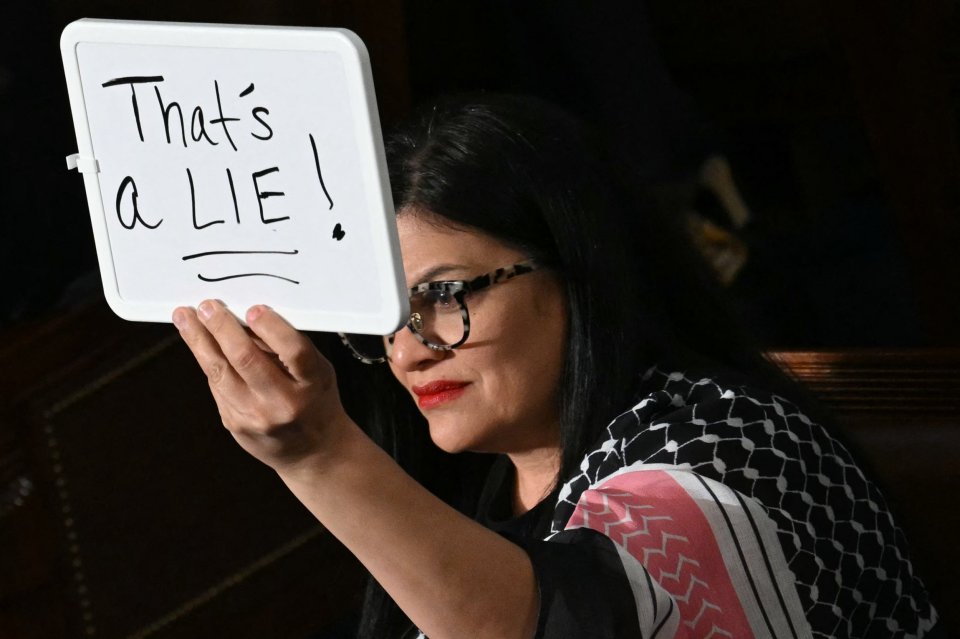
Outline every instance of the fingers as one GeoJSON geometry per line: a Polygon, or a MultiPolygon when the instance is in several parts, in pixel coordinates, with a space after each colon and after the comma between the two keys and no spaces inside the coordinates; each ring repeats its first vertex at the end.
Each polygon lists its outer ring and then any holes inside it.
{"type": "Polygon", "coordinates": [[[291,464],[324,448],[332,425],[344,425],[346,416],[340,403],[332,366],[321,356],[312,343],[266,306],[256,306],[247,313],[247,329],[219,302],[207,300],[195,310],[185,307],[177,308],[173,314],[174,323],[207,376],[224,425],[246,450],[275,469],[291,464]]]}
{"type": "Polygon", "coordinates": [[[219,301],[207,300],[200,304],[196,312],[186,308],[178,308],[174,313],[174,322],[213,386],[228,394],[237,386],[245,385],[254,390],[268,388],[289,380],[270,355],[260,348],[232,314],[219,301]]]}
{"type": "Polygon", "coordinates": [[[270,350],[274,352],[294,379],[301,381],[314,377],[325,362],[310,340],[294,328],[268,306],[258,305],[248,310],[246,317],[247,324],[254,333],[270,350]]]}
{"type": "Polygon", "coordinates": [[[201,322],[195,310],[187,307],[176,308],[173,314],[173,320],[182,338],[189,348],[212,386],[216,388],[237,387],[241,381],[227,361],[215,339],[206,329],[201,322]]]}

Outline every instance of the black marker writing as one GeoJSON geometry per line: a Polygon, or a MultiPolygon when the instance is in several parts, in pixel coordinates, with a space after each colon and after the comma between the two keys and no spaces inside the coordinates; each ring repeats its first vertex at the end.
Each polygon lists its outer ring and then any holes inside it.
{"type": "MultiPolygon", "coordinates": [[[[140,141],[144,142],[143,120],[138,100],[137,85],[152,83],[160,112],[150,111],[146,127],[152,132],[158,130],[157,114],[161,117],[167,145],[174,145],[178,124],[182,144],[186,149],[205,144],[218,147],[224,138],[235,152],[239,151],[237,142],[248,140],[241,134],[244,130],[259,141],[272,140],[275,132],[270,119],[271,111],[256,98],[251,99],[258,87],[251,81],[240,92],[234,92],[245,85],[226,87],[221,94],[219,81],[211,78],[217,109],[217,117],[208,120],[203,107],[192,101],[170,99],[173,91],[167,82],[161,91],[159,84],[164,82],[164,76],[131,75],[103,82],[102,87],[130,86],[133,111],[140,141]],[[243,114],[243,118],[231,116],[238,113],[243,114]],[[247,100],[243,106],[239,100],[247,100]]],[[[283,177],[279,176],[280,166],[274,166],[250,173],[252,180],[261,222],[268,225],[292,219],[283,213],[284,203],[266,205],[266,199],[285,197],[283,177]]],[[[139,191],[132,176],[126,176],[119,186],[116,202],[117,217],[124,229],[133,230],[139,225],[155,230],[164,220],[148,223],[139,210],[139,191]]],[[[203,179],[198,185],[191,167],[184,167],[189,190],[192,227],[197,231],[226,223],[226,217],[217,220],[216,215],[225,214],[220,207],[198,211],[198,188],[204,189],[203,179]],[[200,216],[210,215],[213,219],[199,220],[200,216]]],[[[184,261],[211,256],[246,255],[271,255],[294,256],[299,254],[299,250],[216,250],[182,256],[184,261]]],[[[317,177],[330,211],[335,204],[322,171],[317,141],[311,132],[308,136],[317,177]]],[[[209,283],[248,277],[269,277],[295,284],[299,281],[273,273],[251,272],[213,277],[198,273],[198,278],[209,283]]],[[[242,187],[240,196],[230,167],[224,167],[236,224],[242,224],[238,198],[250,195],[242,187]]],[[[341,222],[334,222],[331,237],[337,241],[343,240],[347,233],[341,222]]],[[[208,199],[204,191],[200,208],[208,207],[208,199]]]]}
{"type": "Polygon", "coordinates": [[[187,255],[182,257],[182,261],[186,261],[203,257],[219,255],[235,255],[258,254],[296,255],[300,252],[295,249],[290,251],[276,250],[228,250],[210,251],[187,255]]]}
{"type": "Polygon", "coordinates": [[[235,212],[235,217],[237,224],[240,224],[240,218],[238,205],[237,200],[235,187],[231,172],[229,168],[227,168],[226,171],[230,189],[231,193],[232,200],[235,212]]]}
{"type": "Polygon", "coordinates": [[[189,183],[190,191],[191,205],[193,226],[195,229],[200,230],[216,224],[220,224],[224,223],[224,220],[216,220],[208,222],[202,225],[198,225],[197,221],[195,189],[192,174],[188,167],[186,171],[189,183]]]}
{"type": "MultiPolygon", "coordinates": [[[[207,251],[183,256],[181,260],[186,261],[205,257],[229,255],[281,255],[292,256],[300,254],[298,249],[291,250],[223,250],[207,251]]],[[[301,282],[286,277],[274,274],[257,272],[258,273],[242,273],[216,277],[211,277],[198,273],[197,276],[200,280],[207,282],[218,282],[233,279],[251,277],[266,277],[278,279],[298,285],[301,282]]]]}
{"type": "Polygon", "coordinates": [[[264,224],[269,224],[289,219],[289,216],[274,218],[264,218],[263,200],[271,197],[282,196],[286,195],[282,192],[266,191],[261,191],[258,182],[259,178],[275,172],[279,172],[279,167],[273,167],[261,171],[253,172],[252,177],[258,200],[260,215],[261,219],[264,224]]]}
{"type": "MultiPolygon", "coordinates": [[[[328,210],[332,210],[335,205],[326,187],[321,171],[318,152],[315,140],[312,134],[308,134],[318,178],[323,192],[327,199],[329,204],[328,210]]],[[[339,222],[337,222],[332,232],[332,238],[339,242],[345,237],[346,233],[339,222]]]]}
{"type": "MultiPolygon", "coordinates": [[[[251,131],[251,135],[256,138],[263,141],[271,139],[273,135],[273,130],[261,116],[260,114],[269,115],[269,110],[261,106],[257,106],[252,109],[251,114],[253,118],[263,126],[266,131],[266,135],[259,135],[256,133],[251,131]]],[[[255,88],[254,83],[252,83],[238,95],[242,98],[254,93],[255,88]]]]}
{"type": "MultiPolygon", "coordinates": [[[[202,106],[195,106],[190,113],[190,139],[195,143],[203,141],[212,146],[216,146],[220,143],[207,130],[206,124],[220,125],[227,140],[234,151],[239,151],[227,123],[240,122],[242,118],[225,116],[218,80],[213,80],[214,95],[219,116],[206,122],[202,106]]],[[[175,133],[171,131],[171,121],[175,114],[174,126],[179,122],[182,144],[188,145],[185,109],[189,107],[176,100],[166,103],[159,88],[154,86],[156,96],[165,132],[167,143],[171,144],[175,133]]],[[[164,77],[160,75],[148,76],[144,75],[115,78],[102,83],[101,87],[129,86],[131,91],[131,102],[139,139],[144,143],[143,119],[141,115],[136,88],[137,84],[156,84],[164,81],[164,77]]],[[[269,109],[261,104],[250,109],[248,121],[250,126],[249,133],[255,140],[266,141],[272,139],[274,132],[267,118],[270,114],[269,109]]],[[[251,82],[239,95],[240,99],[247,97],[255,92],[255,84],[251,82]]]]}
{"type": "Polygon", "coordinates": [[[132,85],[144,83],[152,83],[163,82],[164,80],[163,76],[128,76],[107,81],[102,84],[102,87],[106,88],[119,85],[128,84],[132,85]]]}
{"type": "Polygon", "coordinates": [[[219,277],[206,277],[201,274],[197,274],[199,279],[205,282],[216,282],[238,278],[251,277],[266,277],[278,279],[286,281],[296,285],[300,285],[300,282],[295,280],[274,274],[264,273],[245,273],[219,277]]]}
{"type": "Polygon", "coordinates": [[[187,144],[185,132],[183,113],[181,108],[178,102],[174,101],[165,107],[159,88],[155,86],[155,91],[159,106],[162,113],[167,142],[169,144],[171,143],[170,122],[170,113],[175,108],[178,116],[183,146],[186,148],[187,144]]]}
{"type": "Polygon", "coordinates": [[[126,176],[122,181],[118,190],[116,201],[116,212],[121,225],[126,229],[131,230],[136,226],[138,222],[149,229],[156,229],[163,221],[162,219],[152,225],[145,221],[140,214],[138,207],[138,191],[135,182],[131,176],[126,176]],[[124,220],[121,211],[121,205],[124,193],[128,186],[131,187],[131,196],[133,208],[133,217],[128,225],[124,220]]]}
{"type": "Polygon", "coordinates": [[[317,148],[315,140],[312,134],[308,134],[311,145],[317,173],[322,189],[329,203],[329,209],[333,208],[334,204],[328,192],[324,182],[320,166],[317,148]]]}
{"type": "Polygon", "coordinates": [[[164,82],[163,76],[129,76],[114,79],[103,83],[102,87],[106,88],[119,85],[130,84],[132,96],[132,105],[137,127],[140,140],[144,140],[135,87],[136,84],[164,82]]]}
{"type": "Polygon", "coordinates": [[[252,111],[252,116],[266,129],[267,133],[266,135],[258,135],[255,133],[251,132],[252,136],[260,140],[266,141],[273,137],[273,130],[265,120],[259,116],[260,114],[269,115],[269,110],[264,107],[255,107],[252,111]]]}
{"type": "Polygon", "coordinates": [[[229,118],[224,116],[218,82],[214,80],[214,84],[218,110],[220,117],[210,120],[211,124],[221,124],[229,142],[234,151],[238,150],[231,136],[227,126],[227,122],[239,121],[239,118],[229,118]]]}
{"type": "Polygon", "coordinates": [[[200,106],[196,106],[193,112],[191,120],[191,137],[194,142],[198,142],[202,139],[206,139],[207,142],[213,146],[220,144],[212,140],[206,132],[203,117],[203,112],[200,106]],[[199,122],[199,135],[197,132],[197,126],[199,122]]]}

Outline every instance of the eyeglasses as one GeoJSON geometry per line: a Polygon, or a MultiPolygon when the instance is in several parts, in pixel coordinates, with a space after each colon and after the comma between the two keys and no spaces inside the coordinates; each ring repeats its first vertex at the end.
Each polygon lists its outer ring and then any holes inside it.
{"type": "MultiPolygon", "coordinates": [[[[470,331],[470,319],[465,299],[466,295],[541,268],[535,260],[531,259],[478,276],[471,280],[436,281],[419,284],[409,290],[411,314],[406,326],[421,343],[434,350],[446,351],[458,348],[467,341],[470,331]]],[[[382,363],[388,359],[396,335],[381,336],[339,333],[341,340],[358,360],[368,364],[382,363]]]]}

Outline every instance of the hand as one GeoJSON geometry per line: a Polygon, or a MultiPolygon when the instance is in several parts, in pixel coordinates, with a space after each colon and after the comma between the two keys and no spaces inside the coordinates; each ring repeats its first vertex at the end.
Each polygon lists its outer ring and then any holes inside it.
{"type": "Polygon", "coordinates": [[[219,301],[207,300],[200,304],[197,311],[186,307],[177,308],[172,315],[174,323],[207,377],[224,425],[247,452],[279,472],[293,470],[306,461],[322,464],[325,455],[331,455],[340,433],[353,425],[341,406],[333,366],[319,353],[311,342],[267,306],[253,306],[246,314],[249,333],[219,301]]]}

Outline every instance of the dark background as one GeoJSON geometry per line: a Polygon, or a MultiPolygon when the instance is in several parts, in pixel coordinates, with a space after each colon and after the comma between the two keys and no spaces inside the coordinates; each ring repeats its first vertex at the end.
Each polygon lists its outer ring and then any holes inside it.
{"type": "MultiPolygon", "coordinates": [[[[736,233],[749,249],[748,262],[730,289],[736,307],[761,344],[776,350],[960,345],[960,253],[960,149],[957,138],[959,65],[957,10],[950,0],[769,0],[765,2],[668,0],[583,2],[327,0],[279,2],[171,0],[167,2],[36,0],[6,3],[0,11],[0,255],[4,265],[0,315],[0,635],[24,639],[83,636],[126,637],[145,627],[158,637],[303,637],[354,610],[362,576],[355,561],[309,516],[268,470],[238,449],[221,428],[200,373],[169,325],[128,323],[111,316],[103,304],[81,175],[66,170],[64,157],[77,150],[59,55],[58,36],[68,22],[86,17],[349,27],[365,40],[371,55],[382,122],[388,126],[432,95],[455,90],[529,91],[552,99],[592,120],[638,166],[638,178],[658,183],[705,215],[724,216],[696,193],[696,173],[709,155],[725,156],[753,219],[736,233]],[[7,487],[27,486],[19,500],[7,487]]],[[[922,572],[949,627],[957,561],[947,530],[955,530],[957,380],[956,349],[887,356],[813,353],[805,362],[807,379],[829,407],[840,405],[846,433],[863,448],[900,510],[922,572]]]]}
{"type": "Polygon", "coordinates": [[[98,294],[99,280],[81,176],[65,169],[64,156],[76,150],[58,47],[59,32],[72,19],[92,17],[352,27],[371,51],[383,124],[388,127],[420,100],[451,90],[504,90],[536,93],[554,99],[593,121],[634,158],[645,178],[688,187],[701,161],[713,153],[725,156],[754,219],[739,233],[751,255],[732,289],[734,300],[760,342],[769,347],[933,346],[958,344],[960,259],[954,253],[960,233],[960,156],[956,137],[958,70],[956,9],[948,0],[903,1],[799,0],[706,2],[655,0],[646,2],[428,2],[423,0],[274,2],[133,2],[38,0],[9,3],[3,11],[0,65],[0,112],[3,201],[0,252],[5,266],[0,327],[34,321],[98,294]]]}

